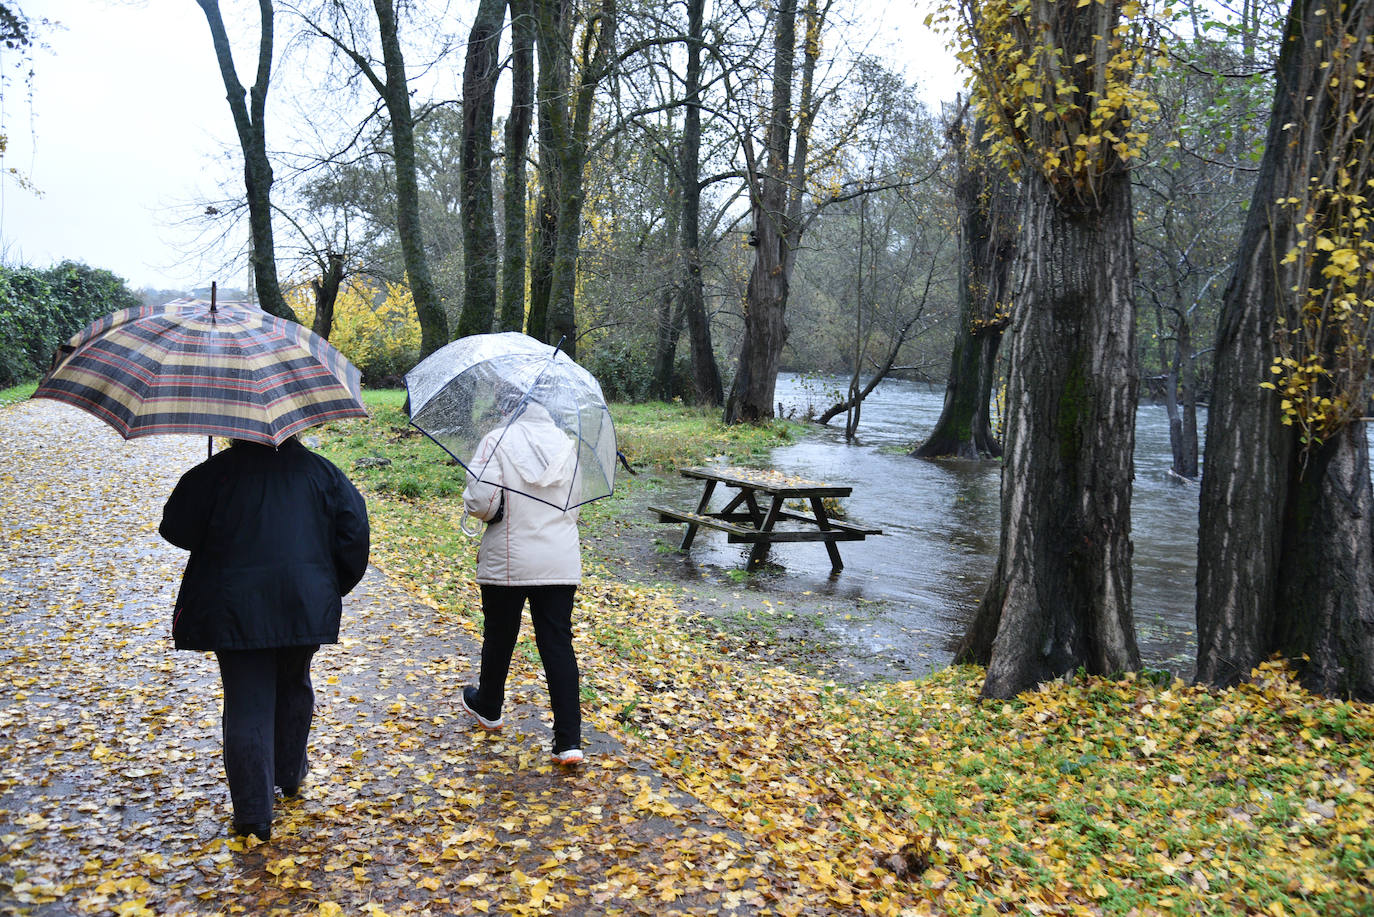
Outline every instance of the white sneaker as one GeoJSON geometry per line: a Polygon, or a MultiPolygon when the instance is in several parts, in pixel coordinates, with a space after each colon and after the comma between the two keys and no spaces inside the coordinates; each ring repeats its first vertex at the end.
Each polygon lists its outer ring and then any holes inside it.
{"type": "Polygon", "coordinates": [[[582,763],[585,759],[583,751],[578,748],[571,748],[563,751],[554,753],[551,759],[554,763],[565,766],[574,766],[582,763]]]}

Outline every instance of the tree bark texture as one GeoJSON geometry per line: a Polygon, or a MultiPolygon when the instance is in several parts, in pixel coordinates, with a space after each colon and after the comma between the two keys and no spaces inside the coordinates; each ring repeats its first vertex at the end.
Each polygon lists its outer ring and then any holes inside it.
{"type": "Polygon", "coordinates": [[[420,208],[413,120],[409,97],[409,90],[393,0],[372,0],[378,19],[386,80],[379,88],[389,116],[393,146],[396,187],[397,226],[402,255],[421,331],[421,358],[426,356],[448,343],[449,334],[447,313],[433,282],[424,246],[420,208]]]}
{"type": "MultiPolygon", "coordinates": [[[[1007,176],[991,167],[985,141],[972,140],[964,129],[962,113],[948,134],[957,154],[957,177],[955,193],[959,217],[960,282],[958,290],[960,323],[956,333],[942,412],[928,439],[911,453],[916,457],[949,457],[969,459],[1000,456],[1003,449],[993,433],[990,411],[991,393],[996,371],[996,359],[1010,306],[1011,265],[1015,251],[1015,193],[1007,176]]],[[[983,136],[983,125],[975,120],[971,138],[983,136]]]]}
{"type": "Polygon", "coordinates": [[[1022,237],[1016,260],[1005,462],[1002,478],[1002,535],[997,570],[957,658],[988,665],[984,696],[1005,698],[1081,667],[1097,675],[1138,669],[1140,665],[1132,620],[1130,508],[1137,382],[1132,291],[1132,221],[1129,182],[1123,171],[1106,178],[1096,210],[1063,205],[1041,175],[1027,174],[1022,237]]]}
{"type": "MultiPolygon", "coordinates": [[[[1201,489],[1198,570],[1198,681],[1221,686],[1235,684],[1274,652],[1286,655],[1312,690],[1374,700],[1374,509],[1364,425],[1357,421],[1305,451],[1294,427],[1284,425],[1279,393],[1261,388],[1277,352],[1276,333],[1279,320],[1295,328],[1306,289],[1323,281],[1303,272],[1302,261],[1284,261],[1303,236],[1295,218],[1322,219],[1320,198],[1314,210],[1276,205],[1327,181],[1329,165],[1367,151],[1367,132],[1349,132],[1349,124],[1361,121],[1333,92],[1348,83],[1359,56],[1333,63],[1331,49],[1347,47],[1340,35],[1359,36],[1347,46],[1363,49],[1363,67],[1371,63],[1372,0],[1295,0],[1288,17],[1265,153],[1220,319],[1201,489]]],[[[1354,96],[1368,124],[1369,96],[1354,96]]]]}
{"type": "Polygon", "coordinates": [[[491,164],[493,159],[491,139],[497,82],[500,71],[500,40],[506,5],[505,0],[480,0],[469,37],[463,82],[463,127],[460,176],[464,259],[464,296],[457,329],[458,336],[491,332],[495,318],[498,251],[493,204],[491,164]]]}
{"type": "Polygon", "coordinates": [[[274,38],[274,9],[272,0],[258,0],[261,27],[255,82],[250,92],[245,90],[237,75],[229,42],[217,0],[196,0],[207,20],[244,160],[244,174],[250,226],[250,256],[259,304],[265,312],[294,321],[299,320],[282,295],[276,268],[270,191],[274,179],[267,153],[265,135],[265,110],[270,81],[274,38]]]}
{"type": "Polygon", "coordinates": [[[511,54],[512,94],[511,108],[505,126],[505,181],[503,207],[504,230],[502,265],[502,294],[499,323],[501,331],[520,331],[524,329],[526,294],[526,203],[528,198],[525,166],[534,102],[534,45],[536,32],[532,0],[510,0],[512,44],[511,54]]]}

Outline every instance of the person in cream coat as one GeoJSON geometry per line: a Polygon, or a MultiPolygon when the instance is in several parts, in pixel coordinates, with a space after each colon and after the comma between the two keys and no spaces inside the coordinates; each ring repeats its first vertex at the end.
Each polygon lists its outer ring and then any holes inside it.
{"type": "Polygon", "coordinates": [[[545,674],[553,713],[553,761],[566,766],[582,763],[579,671],[573,646],[571,617],[581,569],[577,508],[561,509],[577,474],[578,455],[575,445],[539,404],[526,400],[513,407],[513,420],[483,437],[474,456],[463,497],[465,511],[487,523],[479,546],[476,580],[481,590],[484,624],[478,685],[463,688],[463,706],[488,731],[502,728],[505,685],[525,606],[528,600],[537,646],[545,674]]]}

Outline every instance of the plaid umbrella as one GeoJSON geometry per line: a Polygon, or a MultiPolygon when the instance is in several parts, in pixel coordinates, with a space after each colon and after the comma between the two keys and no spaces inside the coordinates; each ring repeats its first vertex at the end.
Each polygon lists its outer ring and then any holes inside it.
{"type": "Polygon", "coordinates": [[[160,434],[190,434],[231,437],[276,446],[301,429],[333,420],[368,416],[360,398],[360,372],[330,344],[302,326],[237,302],[217,304],[212,301],[188,300],[127,309],[100,318],[75,335],[61,350],[33,397],[54,399],[78,407],[109,423],[125,438],[160,434]]]}

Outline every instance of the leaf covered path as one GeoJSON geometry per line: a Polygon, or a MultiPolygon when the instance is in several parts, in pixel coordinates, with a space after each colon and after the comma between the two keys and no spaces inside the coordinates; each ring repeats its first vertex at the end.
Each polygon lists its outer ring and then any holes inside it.
{"type": "Polygon", "coordinates": [[[456,701],[478,655],[475,637],[407,593],[374,568],[346,603],[341,645],[323,647],[313,666],[318,703],[311,741],[312,770],[301,800],[280,803],[271,843],[231,839],[219,739],[219,685],[213,655],[172,650],[169,617],[185,555],[157,537],[161,505],[179,475],[204,457],[204,439],[167,437],[123,442],[99,422],[52,403],[31,402],[0,409],[0,657],[5,675],[0,694],[0,909],[43,913],[388,913],[544,912],[559,909],[644,912],[752,911],[754,851],[701,803],[667,789],[651,769],[628,758],[612,738],[589,727],[590,766],[568,773],[549,765],[543,682],[530,658],[514,667],[507,728],[496,738],[474,730],[456,701]],[[685,898],[679,871],[689,865],[701,879],[685,898]]]}

